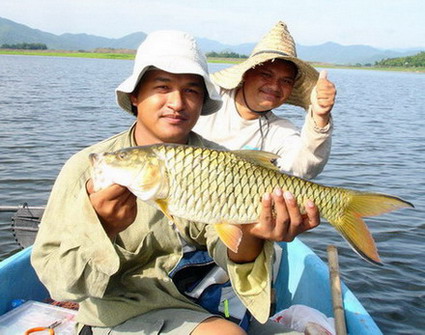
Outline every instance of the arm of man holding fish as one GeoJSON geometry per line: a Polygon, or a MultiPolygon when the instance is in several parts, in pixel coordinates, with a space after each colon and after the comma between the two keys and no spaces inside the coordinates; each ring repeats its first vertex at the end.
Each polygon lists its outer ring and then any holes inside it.
{"type": "MultiPolygon", "coordinates": [[[[247,334],[236,324],[208,311],[178,290],[179,282],[171,275],[186,256],[206,251],[205,259],[211,259],[227,272],[237,294],[258,321],[270,327],[284,327],[268,320],[271,301],[271,269],[273,254],[273,241],[291,241],[296,235],[319,224],[318,208],[310,201],[305,202],[305,214],[302,214],[293,195],[278,188],[254,199],[251,219],[241,225],[225,222],[208,221],[214,210],[205,209],[204,197],[206,188],[211,188],[215,179],[226,178],[226,173],[210,177],[210,181],[202,182],[208,167],[215,166],[225,172],[240,163],[250,170],[258,166],[270,166],[269,157],[253,154],[245,159],[222,150],[208,150],[220,148],[191,131],[200,114],[206,115],[217,111],[221,104],[221,100],[208,76],[207,65],[193,38],[185,33],[167,31],[150,34],[138,49],[133,74],[116,89],[119,106],[138,117],[136,123],[127,131],[79,152],[68,161],[58,177],[46,208],[32,254],[32,262],[40,278],[49,290],[53,298],[80,302],[78,317],[80,328],[85,325],[115,329],[124,325],[127,331],[142,330],[152,324],[151,320],[161,319],[165,326],[178,327],[179,332],[196,335],[213,333],[218,328],[227,334],[247,334]],[[166,310],[167,316],[154,314],[166,310]],[[203,159],[199,154],[208,154],[203,159]],[[187,321],[182,326],[181,318],[187,321]]],[[[225,191],[219,184],[206,205],[214,205],[214,198],[219,202],[228,197],[225,191]]],[[[257,333],[250,327],[248,333],[257,333]]]]}

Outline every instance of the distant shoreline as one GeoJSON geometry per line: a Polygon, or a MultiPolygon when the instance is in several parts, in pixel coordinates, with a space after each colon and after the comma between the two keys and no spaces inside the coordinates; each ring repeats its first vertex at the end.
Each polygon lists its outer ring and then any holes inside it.
{"type": "MultiPolygon", "coordinates": [[[[4,49],[0,49],[0,55],[20,55],[41,56],[64,57],[90,58],[107,59],[134,60],[135,54],[132,52],[85,52],[61,50],[24,50],[4,49]]],[[[347,69],[376,70],[379,71],[391,71],[410,72],[425,73],[425,67],[386,67],[364,66],[359,66],[341,65],[326,63],[321,63],[309,62],[314,67],[324,68],[347,69]]],[[[222,58],[208,57],[208,62],[213,63],[237,64],[242,62],[246,59],[234,58],[222,58]]]]}

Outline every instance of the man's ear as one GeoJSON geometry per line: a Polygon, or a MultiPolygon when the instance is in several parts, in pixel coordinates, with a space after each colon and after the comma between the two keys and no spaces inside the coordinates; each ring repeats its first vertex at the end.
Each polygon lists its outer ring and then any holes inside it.
{"type": "Polygon", "coordinates": [[[130,96],[130,100],[133,106],[137,106],[138,100],[137,102],[137,97],[133,94],[135,93],[131,93],[130,96]]]}
{"type": "Polygon", "coordinates": [[[138,102],[137,97],[133,94],[135,93],[132,93],[128,96],[130,97],[131,107],[131,111],[133,115],[137,116],[138,112],[137,107],[138,102]]]}

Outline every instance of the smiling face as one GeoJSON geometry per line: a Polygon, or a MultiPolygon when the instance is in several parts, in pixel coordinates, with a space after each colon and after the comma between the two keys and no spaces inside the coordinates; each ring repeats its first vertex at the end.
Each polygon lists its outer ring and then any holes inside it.
{"type": "Polygon", "coordinates": [[[245,73],[243,87],[238,90],[237,97],[238,102],[244,104],[242,88],[244,90],[246,101],[249,108],[255,111],[266,111],[278,107],[284,103],[291,94],[295,81],[297,73],[297,67],[291,62],[285,61],[277,58],[276,60],[267,62],[249,70],[245,73]]]}
{"type": "Polygon", "coordinates": [[[137,123],[135,133],[137,145],[145,145],[159,143],[170,143],[187,144],[188,136],[198,119],[202,110],[205,93],[205,86],[202,77],[194,74],[173,74],[157,69],[146,72],[142,78],[140,83],[131,96],[131,102],[137,109],[137,123]]]}

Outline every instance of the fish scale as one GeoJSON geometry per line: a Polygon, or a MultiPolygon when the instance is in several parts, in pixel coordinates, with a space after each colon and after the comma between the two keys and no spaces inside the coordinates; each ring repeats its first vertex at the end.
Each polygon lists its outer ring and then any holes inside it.
{"type": "Polygon", "coordinates": [[[236,252],[241,239],[240,229],[233,225],[256,222],[260,215],[262,197],[266,192],[270,193],[279,187],[292,193],[298,202],[301,212],[305,211],[304,204],[307,198],[312,200],[318,208],[321,216],[334,226],[360,256],[375,264],[381,264],[374,240],[361,217],[378,215],[404,207],[414,207],[410,203],[390,195],[361,192],[342,188],[325,186],[282,173],[270,161],[278,157],[270,153],[258,151],[228,151],[173,144],[158,144],[149,146],[128,148],[109,153],[90,154],[93,165],[93,181],[96,191],[114,183],[125,186],[141,199],[153,203],[171,219],[176,217],[208,224],[213,224],[220,238],[230,249],[236,252]]]}
{"type": "MultiPolygon", "coordinates": [[[[320,200],[326,193],[333,192],[337,198],[341,196],[341,192],[336,192],[337,188],[329,189],[329,192],[320,192],[320,185],[316,184],[272,170],[259,166],[253,165],[253,163],[223,152],[213,155],[209,155],[210,149],[180,146],[169,150],[177,150],[173,155],[169,154],[167,164],[171,182],[169,200],[173,204],[173,210],[178,216],[183,215],[191,216],[195,220],[208,223],[216,222],[219,215],[222,220],[234,223],[249,223],[257,221],[260,213],[259,201],[265,192],[272,192],[277,186],[289,191],[295,195],[303,211],[303,203],[307,198],[316,202],[323,215],[328,217],[342,201],[329,201],[329,197],[324,197],[325,203],[331,204],[329,212],[320,200]],[[189,201],[188,196],[197,198],[195,202],[189,201]]],[[[158,147],[158,151],[167,150],[167,146],[158,147]]]]}

